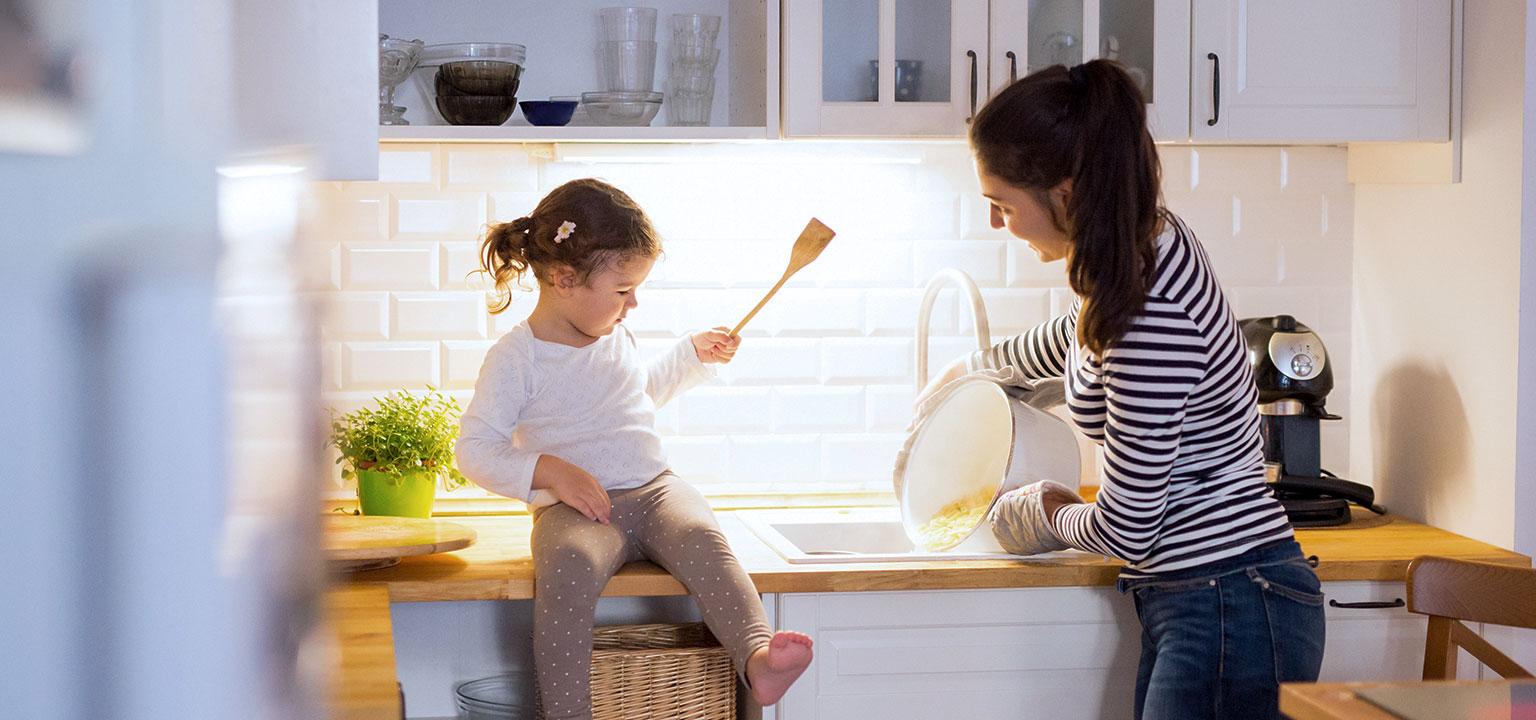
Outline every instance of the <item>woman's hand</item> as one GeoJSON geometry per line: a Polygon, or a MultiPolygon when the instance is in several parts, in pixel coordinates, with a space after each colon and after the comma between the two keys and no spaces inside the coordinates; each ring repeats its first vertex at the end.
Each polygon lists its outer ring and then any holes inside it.
{"type": "Polygon", "coordinates": [[[610,498],[596,478],[578,466],[551,455],[541,455],[536,463],[532,487],[536,489],[547,489],[561,502],[573,508],[591,520],[605,524],[609,523],[612,506],[610,498]]]}
{"type": "Polygon", "coordinates": [[[697,333],[690,336],[698,359],[704,363],[730,363],[741,341],[740,337],[730,335],[730,328],[717,327],[710,330],[697,333]]]}
{"type": "Polygon", "coordinates": [[[930,379],[926,386],[919,393],[914,401],[914,407],[921,406],[924,401],[941,387],[967,373],[966,357],[960,357],[951,362],[930,379]]]}

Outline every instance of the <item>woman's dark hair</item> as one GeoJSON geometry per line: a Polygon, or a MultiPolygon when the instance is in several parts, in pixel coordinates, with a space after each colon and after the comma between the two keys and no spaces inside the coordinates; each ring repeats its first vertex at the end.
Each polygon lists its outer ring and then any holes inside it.
{"type": "Polygon", "coordinates": [[[548,270],[560,266],[571,267],[580,283],[586,283],[593,272],[633,256],[655,258],[661,254],[660,239],[649,218],[630,196],[612,185],[596,179],[587,178],[570,181],[556,188],[543,198],[529,215],[491,226],[482,241],[480,252],[482,270],[493,278],[497,294],[491,305],[491,313],[498,313],[509,307],[512,297],[511,284],[531,271],[539,281],[551,282],[548,270]]]}
{"type": "Polygon", "coordinates": [[[1146,124],[1145,99],[1135,83],[1117,62],[1096,60],[1074,67],[1054,66],[1037,71],[1002,90],[976,114],[970,130],[970,141],[980,167],[989,174],[1032,193],[1072,242],[1067,261],[1069,285],[1084,299],[1077,325],[1079,341],[1099,355],[1122,337],[1143,308],[1155,274],[1157,232],[1165,216],[1160,200],[1160,163],[1146,124]],[[1046,192],[1068,179],[1073,180],[1064,218],[1056,218],[1046,192]]]}

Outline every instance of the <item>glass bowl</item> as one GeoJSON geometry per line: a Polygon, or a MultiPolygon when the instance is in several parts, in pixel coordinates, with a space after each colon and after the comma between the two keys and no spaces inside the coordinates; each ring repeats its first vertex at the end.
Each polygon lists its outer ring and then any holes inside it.
{"type": "Polygon", "coordinates": [[[524,718],[531,720],[536,716],[536,712],[532,677],[525,673],[508,673],[460,683],[455,687],[454,692],[459,717],[463,720],[515,720],[524,718]]]}
{"type": "Polygon", "coordinates": [[[466,42],[464,43],[449,43],[426,45],[423,49],[418,65],[422,67],[433,67],[448,62],[471,60],[496,60],[523,65],[526,59],[526,47],[520,44],[509,43],[466,42]]]}
{"type": "Polygon", "coordinates": [[[661,92],[635,92],[602,91],[583,93],[581,103],[594,123],[598,125],[611,126],[648,126],[661,107],[663,96],[661,92]]]}
{"type": "Polygon", "coordinates": [[[434,88],[437,95],[516,96],[523,67],[516,63],[494,60],[460,60],[442,63],[434,74],[434,88]]]}
{"type": "Polygon", "coordinates": [[[516,96],[490,95],[461,95],[449,96],[439,95],[435,97],[436,107],[444,119],[451,125],[496,126],[506,122],[516,108],[516,96]]]}

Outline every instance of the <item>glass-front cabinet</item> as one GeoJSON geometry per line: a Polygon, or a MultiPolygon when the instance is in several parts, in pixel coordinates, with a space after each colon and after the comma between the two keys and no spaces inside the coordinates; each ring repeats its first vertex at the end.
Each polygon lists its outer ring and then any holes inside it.
{"type": "Polygon", "coordinates": [[[1025,74],[1055,64],[1074,65],[1100,56],[1122,61],[1149,98],[1149,121],[1158,140],[1188,140],[1190,0],[789,0],[785,3],[784,92],[786,136],[964,136],[968,120],[986,99],[1025,74]]]}
{"type": "Polygon", "coordinates": [[[785,134],[791,137],[824,136],[956,136],[962,134],[968,119],[987,97],[988,0],[789,0],[784,4],[785,134]]]}
{"type": "Polygon", "coordinates": [[[1025,74],[1056,64],[1071,66],[1096,58],[1114,59],[1123,64],[1148,98],[1148,120],[1156,140],[1183,141],[1189,137],[1189,69],[1190,4],[1188,0],[994,0],[991,4],[990,50],[990,91],[994,94],[1025,74]]]}

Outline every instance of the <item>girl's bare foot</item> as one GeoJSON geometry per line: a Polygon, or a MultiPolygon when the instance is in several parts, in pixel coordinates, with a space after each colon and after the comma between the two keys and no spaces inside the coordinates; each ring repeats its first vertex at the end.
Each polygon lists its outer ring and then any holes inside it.
{"type": "Polygon", "coordinates": [[[765,707],[775,704],[807,667],[812,658],[812,638],[802,633],[785,631],[776,633],[768,645],[755,652],[747,662],[747,674],[754,701],[765,707]]]}

